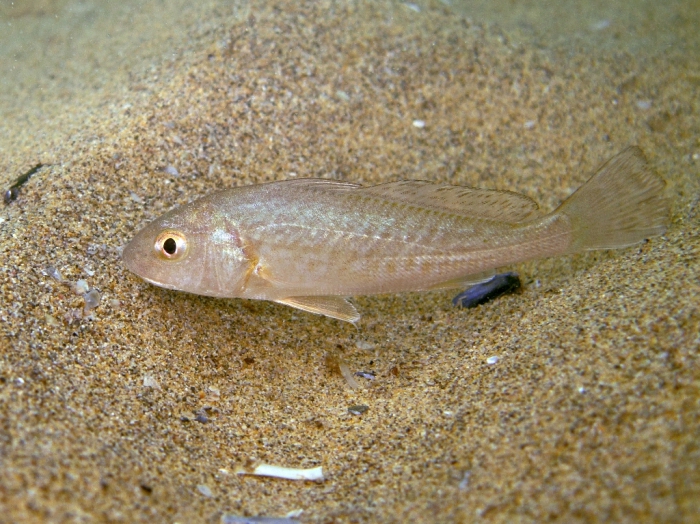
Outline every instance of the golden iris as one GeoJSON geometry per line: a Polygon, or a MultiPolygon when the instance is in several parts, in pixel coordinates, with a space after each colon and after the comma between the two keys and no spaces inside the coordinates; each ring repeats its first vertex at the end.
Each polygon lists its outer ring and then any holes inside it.
{"type": "Polygon", "coordinates": [[[172,230],[167,230],[160,233],[156,239],[154,247],[157,253],[163,258],[169,260],[178,260],[184,257],[188,246],[186,238],[182,233],[172,230]]]}

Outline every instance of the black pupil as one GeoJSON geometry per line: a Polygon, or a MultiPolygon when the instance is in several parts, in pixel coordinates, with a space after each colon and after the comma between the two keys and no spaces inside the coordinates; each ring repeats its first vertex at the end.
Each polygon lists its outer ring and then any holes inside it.
{"type": "Polygon", "coordinates": [[[176,251],[177,247],[176,241],[172,238],[167,238],[163,243],[163,248],[165,252],[169,255],[173,255],[176,251]]]}

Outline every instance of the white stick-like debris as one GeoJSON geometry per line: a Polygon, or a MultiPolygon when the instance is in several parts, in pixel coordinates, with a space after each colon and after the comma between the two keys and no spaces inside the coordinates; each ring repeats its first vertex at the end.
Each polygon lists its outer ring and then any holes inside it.
{"type": "Polygon", "coordinates": [[[290,468],[265,464],[261,464],[255,468],[252,472],[243,470],[236,472],[239,474],[250,474],[260,476],[267,476],[295,480],[305,480],[318,481],[323,480],[322,466],[308,469],[290,468]]]}

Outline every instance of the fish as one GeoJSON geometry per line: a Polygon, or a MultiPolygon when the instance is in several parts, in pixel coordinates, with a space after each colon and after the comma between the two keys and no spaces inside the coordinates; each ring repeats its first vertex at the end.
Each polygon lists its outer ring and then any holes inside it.
{"type": "Polygon", "coordinates": [[[537,204],[525,195],[501,190],[468,188],[421,180],[396,181],[368,187],[330,179],[294,179],[220,190],[170,211],[145,226],[123,249],[122,259],[127,269],[147,282],[163,288],[219,298],[239,298],[271,301],[355,324],[361,316],[348,298],[354,296],[462,288],[490,280],[497,268],[539,258],[568,255],[588,250],[623,248],[664,233],[670,222],[670,204],[665,192],[665,181],[650,168],[641,149],[632,145],[603,164],[589,180],[552,212],[541,214],[537,204]]]}

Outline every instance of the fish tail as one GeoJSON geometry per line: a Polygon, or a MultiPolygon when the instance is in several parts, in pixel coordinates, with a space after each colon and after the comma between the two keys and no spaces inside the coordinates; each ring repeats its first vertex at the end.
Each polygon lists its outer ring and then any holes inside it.
{"type": "Polygon", "coordinates": [[[571,253],[586,250],[619,248],[635,244],[653,236],[663,234],[668,227],[670,210],[668,200],[665,195],[665,181],[651,170],[640,148],[633,146],[623,151],[605,163],[592,178],[567,199],[553,214],[567,216],[572,229],[572,242],[567,251],[571,253]]]}

